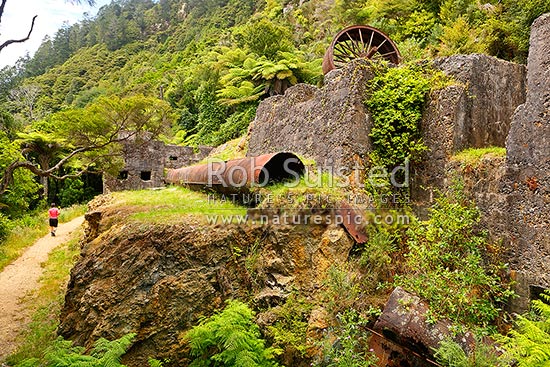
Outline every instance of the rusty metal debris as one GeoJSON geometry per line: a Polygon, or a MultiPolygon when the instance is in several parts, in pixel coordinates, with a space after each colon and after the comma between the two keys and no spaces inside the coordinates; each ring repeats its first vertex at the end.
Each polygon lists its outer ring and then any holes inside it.
{"type": "Polygon", "coordinates": [[[386,60],[394,64],[400,64],[401,56],[395,43],[383,32],[376,28],[364,25],[356,25],[345,28],[338,33],[325,53],[322,66],[324,75],[336,68],[340,68],[347,63],[355,59],[362,58],[375,60],[382,59],[386,60]]]}
{"type": "Polygon", "coordinates": [[[336,210],[336,214],[342,219],[342,223],[344,227],[348,233],[357,243],[362,244],[367,242],[368,238],[365,232],[365,227],[366,225],[364,217],[361,215],[360,211],[352,207],[346,202],[341,202],[338,209],[336,210]]]}
{"type": "Polygon", "coordinates": [[[224,194],[228,194],[248,192],[251,187],[255,186],[260,187],[268,184],[286,179],[296,179],[305,173],[305,166],[295,154],[287,152],[280,152],[271,154],[226,161],[212,161],[205,164],[168,170],[166,176],[166,182],[179,185],[187,186],[194,189],[207,190],[213,190],[224,194]]]}

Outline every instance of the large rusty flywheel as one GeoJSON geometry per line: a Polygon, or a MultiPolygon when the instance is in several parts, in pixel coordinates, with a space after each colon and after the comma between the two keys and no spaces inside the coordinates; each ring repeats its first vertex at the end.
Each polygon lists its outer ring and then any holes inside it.
{"type": "Polygon", "coordinates": [[[340,68],[349,62],[355,59],[362,58],[375,60],[384,59],[394,64],[399,64],[401,57],[399,51],[395,43],[383,32],[373,27],[362,25],[355,25],[344,29],[338,33],[325,53],[322,66],[324,75],[336,68],[340,68]]]}

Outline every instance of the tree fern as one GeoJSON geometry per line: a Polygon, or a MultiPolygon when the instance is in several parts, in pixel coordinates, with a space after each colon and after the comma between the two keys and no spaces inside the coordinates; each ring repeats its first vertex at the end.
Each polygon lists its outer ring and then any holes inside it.
{"type": "Polygon", "coordinates": [[[516,320],[516,328],[510,331],[508,335],[500,340],[503,344],[506,351],[503,356],[503,359],[509,361],[516,361],[519,367],[546,367],[550,366],[550,304],[550,290],[540,295],[543,300],[534,300],[532,303],[533,315],[519,316],[516,320]]]}
{"type": "Polygon", "coordinates": [[[238,301],[231,301],[223,311],[200,321],[199,325],[187,332],[186,336],[191,348],[191,355],[196,359],[189,365],[193,367],[216,366],[257,367],[276,367],[277,363],[273,361],[275,355],[277,351],[273,348],[266,348],[264,340],[260,338],[260,332],[258,327],[253,321],[254,314],[246,304],[238,301]]]}
{"type": "Polygon", "coordinates": [[[72,346],[72,342],[59,337],[45,354],[46,366],[51,367],[125,367],[120,362],[121,358],[132,344],[135,334],[130,333],[124,336],[119,339],[112,341],[102,338],[96,341],[89,355],[83,355],[85,348],[77,346],[72,346]]]}

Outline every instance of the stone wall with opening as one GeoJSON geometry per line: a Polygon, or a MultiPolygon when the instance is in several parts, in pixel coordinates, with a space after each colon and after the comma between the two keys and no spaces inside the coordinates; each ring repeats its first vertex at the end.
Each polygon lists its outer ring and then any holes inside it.
{"type": "Polygon", "coordinates": [[[178,168],[195,164],[207,157],[212,148],[203,146],[198,148],[164,144],[163,142],[154,140],[138,141],[133,138],[123,143],[123,156],[125,165],[119,172],[117,178],[107,174],[104,175],[104,192],[128,190],[137,190],[164,187],[164,175],[165,169],[174,168],[178,168]]]}

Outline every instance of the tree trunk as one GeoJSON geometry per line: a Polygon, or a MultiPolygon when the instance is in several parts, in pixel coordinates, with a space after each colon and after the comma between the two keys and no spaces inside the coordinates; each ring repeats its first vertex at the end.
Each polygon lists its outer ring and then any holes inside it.
{"type": "MultiPolygon", "coordinates": [[[[40,178],[40,183],[43,187],[43,197],[47,202],[49,198],[49,177],[47,176],[39,176],[40,178]]],[[[39,156],[38,158],[38,162],[42,170],[47,171],[50,167],[49,157],[43,156],[39,156]]]]}

